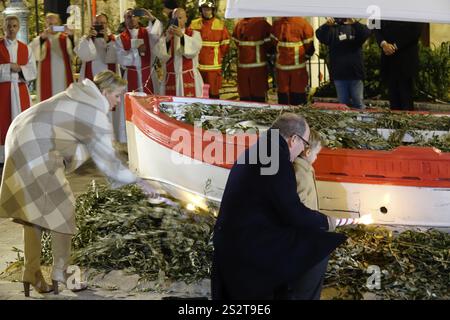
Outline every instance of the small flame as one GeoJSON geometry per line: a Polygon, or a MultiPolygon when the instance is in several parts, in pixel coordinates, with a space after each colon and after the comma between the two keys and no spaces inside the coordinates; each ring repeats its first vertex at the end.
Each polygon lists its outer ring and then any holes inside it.
{"type": "Polygon", "coordinates": [[[370,214],[368,215],[364,215],[358,219],[357,218],[357,223],[366,225],[373,224],[374,222],[374,221],[371,215],[370,214]]]}
{"type": "Polygon", "coordinates": [[[186,209],[190,211],[194,211],[196,210],[196,206],[194,204],[190,203],[189,202],[186,206],[186,209]]]}

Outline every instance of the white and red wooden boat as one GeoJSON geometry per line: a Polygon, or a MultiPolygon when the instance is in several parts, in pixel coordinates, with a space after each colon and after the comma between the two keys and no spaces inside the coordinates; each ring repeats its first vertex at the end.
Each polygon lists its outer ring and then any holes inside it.
{"type": "MultiPolygon", "coordinates": [[[[318,182],[319,201],[321,210],[339,217],[346,217],[351,213],[357,212],[361,215],[370,215],[374,223],[382,224],[450,227],[450,153],[444,153],[434,148],[406,146],[390,151],[357,150],[351,149],[323,149],[314,165],[318,182]]],[[[170,117],[159,110],[160,103],[179,105],[196,102],[242,106],[253,106],[258,105],[234,101],[154,96],[138,96],[127,94],[126,99],[127,136],[130,167],[142,177],[160,182],[162,187],[174,196],[192,205],[203,207],[210,201],[220,202],[229,171],[239,152],[245,149],[249,142],[224,134],[217,135],[214,140],[204,135],[202,130],[170,117]],[[174,139],[174,132],[181,132],[190,139],[184,140],[185,148],[180,149],[180,139],[174,139]]]]}

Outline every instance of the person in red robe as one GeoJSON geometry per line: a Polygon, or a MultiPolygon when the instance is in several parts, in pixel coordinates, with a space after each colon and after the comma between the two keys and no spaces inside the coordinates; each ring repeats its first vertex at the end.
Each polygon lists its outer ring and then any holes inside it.
{"type": "Polygon", "coordinates": [[[87,35],[83,36],[75,49],[75,52],[82,62],[80,73],[80,81],[86,78],[93,80],[94,76],[100,72],[106,70],[110,70],[113,72],[117,72],[117,61],[115,43],[115,38],[108,26],[108,17],[102,13],[96,16],[94,22],[87,35]]]}
{"type": "Polygon", "coordinates": [[[0,38],[0,94],[2,101],[0,109],[1,114],[0,119],[0,164],[4,163],[4,146],[7,131],[13,119],[24,110],[30,107],[30,98],[27,85],[27,81],[35,80],[36,76],[36,68],[35,59],[32,52],[28,48],[26,44],[16,39],[17,34],[20,28],[20,22],[18,16],[7,16],[4,22],[5,38],[0,38]]]}
{"type": "Polygon", "coordinates": [[[34,54],[38,63],[37,92],[38,100],[42,101],[50,98],[54,95],[65,90],[73,81],[73,77],[71,59],[73,55],[73,44],[70,35],[72,31],[61,25],[61,21],[59,15],[54,13],[47,13],[45,20],[46,29],[37,37],[29,45],[34,54]]]}

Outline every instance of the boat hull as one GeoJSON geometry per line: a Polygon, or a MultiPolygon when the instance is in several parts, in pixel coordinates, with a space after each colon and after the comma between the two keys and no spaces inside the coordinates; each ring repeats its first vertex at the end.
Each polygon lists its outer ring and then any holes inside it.
{"type": "MultiPolygon", "coordinates": [[[[348,218],[356,215],[371,215],[373,222],[378,224],[450,227],[450,187],[448,154],[441,154],[431,148],[413,148],[407,147],[391,152],[354,150],[333,150],[327,149],[319,155],[316,171],[320,210],[338,218],[348,218]]],[[[141,177],[159,182],[161,186],[176,198],[203,208],[220,203],[231,165],[227,164],[219,165],[210,159],[196,159],[189,152],[184,154],[174,151],[174,147],[167,135],[166,127],[177,126],[145,103],[128,100],[127,105],[127,131],[130,168],[136,171],[141,177]],[[139,117],[136,108],[144,108],[145,112],[141,114],[151,118],[139,117]]],[[[189,129],[183,124],[179,124],[182,129],[189,129]]]]}

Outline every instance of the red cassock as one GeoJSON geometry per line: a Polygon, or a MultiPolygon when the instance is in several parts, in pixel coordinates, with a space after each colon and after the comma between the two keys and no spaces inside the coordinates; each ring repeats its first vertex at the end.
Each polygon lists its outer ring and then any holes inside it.
{"type": "MultiPolygon", "coordinates": [[[[93,80],[94,77],[92,69],[92,61],[88,61],[86,62],[85,73],[85,78],[87,78],[91,80],[93,80]]],[[[116,72],[116,64],[114,63],[109,63],[108,66],[108,70],[113,71],[111,72],[116,72]]],[[[115,38],[113,34],[109,35],[109,41],[115,41],[115,38]]]]}
{"type": "MultiPolygon", "coordinates": [[[[165,90],[165,95],[176,96],[176,76],[174,64],[175,56],[174,47],[174,43],[173,38],[170,44],[171,58],[167,62],[166,67],[166,71],[168,75],[165,90]]],[[[193,72],[183,72],[183,88],[184,96],[189,97],[195,97],[196,95],[195,81],[193,72]]],[[[193,60],[182,56],[182,71],[193,70],[193,60]]],[[[192,38],[193,32],[194,31],[190,28],[185,29],[185,34],[192,38]]]]}
{"type": "MultiPolygon", "coordinates": [[[[11,82],[0,82],[0,95],[2,103],[1,102],[0,131],[0,145],[4,145],[7,131],[12,120],[11,109],[11,82]]],[[[30,107],[30,99],[27,87],[25,82],[21,82],[18,84],[19,88],[21,112],[30,107]]],[[[17,64],[23,66],[28,63],[28,46],[18,40],[17,64]]],[[[0,39],[0,64],[6,64],[11,63],[9,52],[4,43],[3,39],[0,39]]]]}
{"type": "MultiPolygon", "coordinates": [[[[138,84],[138,70],[133,66],[127,66],[127,71],[128,91],[135,91],[142,87],[145,93],[152,94],[154,90],[152,82],[150,75],[151,75],[151,50],[148,31],[143,27],[138,28],[138,34],[137,38],[144,41],[145,50],[145,54],[140,56],[141,64],[142,84],[138,84]]],[[[120,37],[124,50],[129,51],[131,48],[131,41],[132,37],[128,29],[125,29],[120,35],[120,37]]]]}
{"type": "MultiPolygon", "coordinates": [[[[40,101],[43,101],[51,97],[58,92],[53,92],[52,85],[52,74],[51,70],[52,66],[51,55],[51,44],[49,39],[44,41],[46,48],[45,58],[40,62],[41,64],[40,72],[39,76],[40,80],[40,101]]],[[[71,67],[70,56],[67,50],[67,43],[66,43],[68,35],[65,33],[60,33],[58,40],[59,45],[63,56],[65,71],[66,79],[66,88],[73,82],[73,76],[71,67]]]]}

